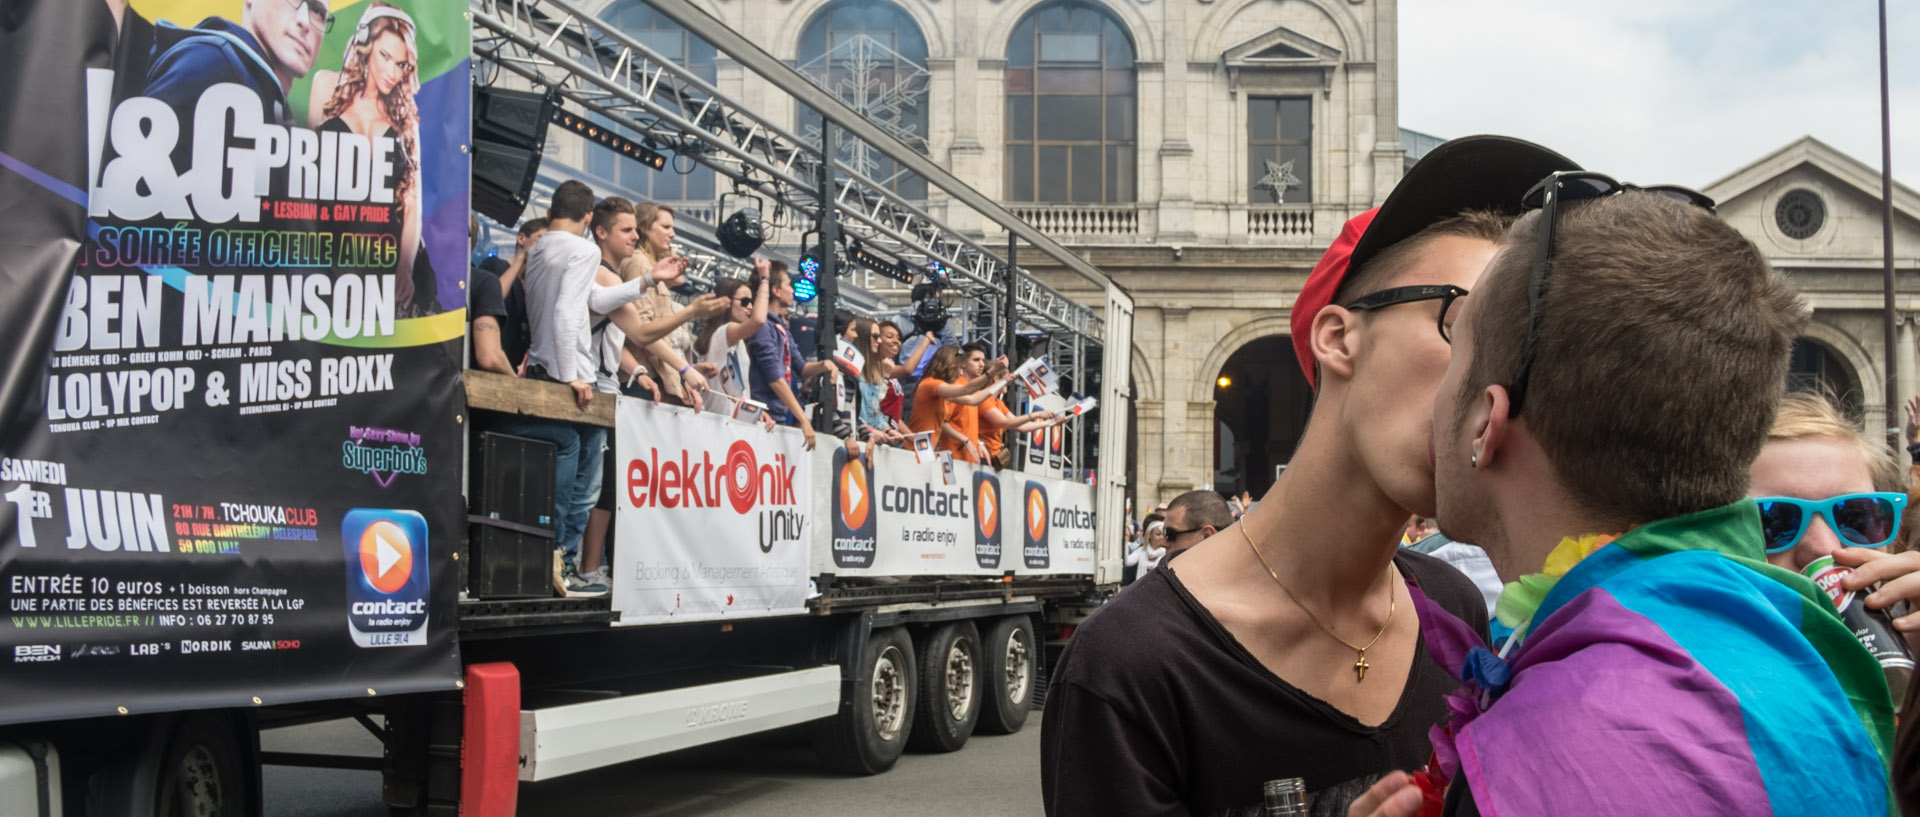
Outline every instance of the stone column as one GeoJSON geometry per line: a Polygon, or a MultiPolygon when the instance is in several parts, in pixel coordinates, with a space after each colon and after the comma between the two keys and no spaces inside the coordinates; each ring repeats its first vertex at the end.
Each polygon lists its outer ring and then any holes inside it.
{"type": "MultiPolygon", "coordinates": [[[[1156,4],[1163,17],[1163,29],[1158,39],[1163,57],[1159,67],[1160,119],[1155,130],[1159,136],[1158,157],[1158,222],[1156,235],[1160,241],[1192,241],[1196,233],[1194,219],[1193,149],[1191,141],[1191,121],[1189,113],[1187,14],[1191,4],[1172,1],[1156,4]]],[[[1139,128],[1147,130],[1147,118],[1143,114],[1139,128]]],[[[1143,113],[1149,110],[1143,97],[1140,104],[1143,113]]],[[[1144,183],[1140,188],[1144,197],[1146,190],[1144,183]]]]}

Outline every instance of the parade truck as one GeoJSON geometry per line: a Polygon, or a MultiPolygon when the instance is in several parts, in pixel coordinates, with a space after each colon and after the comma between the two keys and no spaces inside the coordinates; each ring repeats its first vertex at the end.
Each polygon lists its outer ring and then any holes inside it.
{"type": "MultiPolygon", "coordinates": [[[[826,766],[855,774],[884,773],[905,750],[959,751],[974,731],[1015,732],[1044,697],[1048,645],[1118,585],[1123,518],[1132,299],[1107,277],[688,0],[648,2],[734,62],[783,112],[762,113],[567,0],[420,0],[247,3],[107,0],[16,4],[0,36],[0,333],[0,585],[6,599],[0,679],[0,815],[259,814],[263,764],[378,770],[392,814],[511,815],[518,785],[762,731],[805,725],[826,766]],[[504,229],[537,213],[549,134],[659,168],[668,160],[708,167],[746,211],[680,222],[713,274],[743,268],[742,236],[788,257],[817,299],[823,338],[838,312],[879,314],[903,304],[856,286],[855,269],[899,283],[938,281],[951,341],[980,340],[1024,367],[1005,400],[1079,416],[1010,440],[1012,465],[978,467],[926,449],[847,445],[726,415],[601,393],[583,408],[564,385],[467,369],[472,215],[504,229]],[[610,596],[554,594],[556,447],[512,432],[529,419],[609,429],[615,502],[610,596]],[[357,720],[382,743],[378,757],[261,750],[261,731],[339,719],[357,720]],[[926,182],[924,200],[867,175],[874,155],[926,182]],[[1018,253],[1041,253],[1061,277],[1041,281],[1018,264],[1018,253]],[[817,138],[796,134],[794,106],[817,116],[817,138]]],[[[837,401],[830,382],[818,388],[822,429],[837,401]]]]}

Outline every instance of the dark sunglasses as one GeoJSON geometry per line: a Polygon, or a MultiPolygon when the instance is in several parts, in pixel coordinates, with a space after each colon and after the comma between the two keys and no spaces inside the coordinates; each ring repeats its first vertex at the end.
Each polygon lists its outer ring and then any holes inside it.
{"type": "Polygon", "coordinates": [[[1418,302],[1438,299],[1442,301],[1436,326],[1442,339],[1450,344],[1450,328],[1449,313],[1456,300],[1469,294],[1468,290],[1454,285],[1424,285],[1392,288],[1375,292],[1358,298],[1346,305],[1348,310],[1376,310],[1398,304],[1418,302]]]}
{"type": "Polygon", "coordinates": [[[1204,528],[1182,529],[1177,529],[1170,526],[1163,525],[1162,530],[1167,540],[1172,541],[1177,539],[1186,535],[1200,532],[1204,528]]]}
{"type": "Polygon", "coordinates": [[[1617,181],[1603,174],[1583,171],[1555,172],[1531,188],[1523,197],[1521,203],[1527,209],[1542,209],[1538,246],[1528,289],[1529,314],[1526,333],[1515,375],[1509,386],[1509,416],[1519,416],[1536,349],[1541,308],[1540,303],[1551,264],[1556,232],[1557,206],[1563,198],[1571,203],[1595,199],[1630,191],[1651,193],[1703,208],[1717,215],[1716,202],[1706,195],[1684,187],[1665,185],[1643,187],[1617,181]]]}
{"type": "Polygon", "coordinates": [[[1901,514],[1907,500],[1906,495],[1892,492],[1872,492],[1842,495],[1819,500],[1811,500],[1787,497],[1756,497],[1760,511],[1767,554],[1779,553],[1792,549],[1802,540],[1813,518],[1820,517],[1842,542],[1851,546],[1870,548],[1886,547],[1898,534],[1901,514]]]}
{"type": "Polygon", "coordinates": [[[742,297],[735,300],[740,306],[752,308],[754,302],[754,298],[750,297],[742,297]]]}

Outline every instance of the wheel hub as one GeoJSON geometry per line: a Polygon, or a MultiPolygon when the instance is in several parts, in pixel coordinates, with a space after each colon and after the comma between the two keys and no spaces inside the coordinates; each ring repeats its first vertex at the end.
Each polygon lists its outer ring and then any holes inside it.
{"type": "Polygon", "coordinates": [[[905,723],[905,699],[906,695],[901,666],[903,657],[897,647],[888,647],[879,657],[875,664],[871,681],[871,697],[876,732],[883,741],[894,741],[899,735],[905,723]]]}
{"type": "Polygon", "coordinates": [[[182,755],[178,766],[174,769],[172,785],[164,787],[161,792],[160,813],[166,817],[214,817],[222,812],[221,783],[217,761],[212,750],[205,746],[196,744],[182,755]]]}
{"type": "Polygon", "coordinates": [[[1005,661],[1005,685],[1007,701],[1016,704],[1023,704],[1030,690],[1031,660],[1029,647],[1024,632],[1016,630],[1007,641],[1005,661]]]}
{"type": "Polygon", "coordinates": [[[945,664],[947,691],[947,703],[950,717],[955,721],[965,721],[971,709],[974,686],[974,662],[971,642],[963,639],[956,639],[949,648],[945,664]]]}

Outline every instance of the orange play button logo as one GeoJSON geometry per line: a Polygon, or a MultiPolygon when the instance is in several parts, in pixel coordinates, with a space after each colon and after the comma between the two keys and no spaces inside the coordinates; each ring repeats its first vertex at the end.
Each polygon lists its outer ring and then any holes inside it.
{"type": "Polygon", "coordinates": [[[865,469],[860,460],[850,459],[840,471],[839,513],[847,528],[858,531],[865,525],[870,509],[870,487],[865,469]]]}
{"type": "Polygon", "coordinates": [[[998,504],[997,491],[991,482],[980,482],[976,494],[976,515],[981,533],[988,538],[994,537],[998,531],[998,504]]]}
{"type": "Polygon", "coordinates": [[[392,521],[383,519],[369,524],[362,532],[359,543],[359,553],[362,570],[369,584],[382,593],[393,594],[402,589],[411,577],[413,566],[413,546],[402,528],[392,521]]]}
{"type": "Polygon", "coordinates": [[[1037,542],[1045,542],[1048,523],[1048,509],[1044,493],[1035,486],[1028,490],[1026,506],[1026,518],[1027,532],[1031,540],[1037,542]]]}

